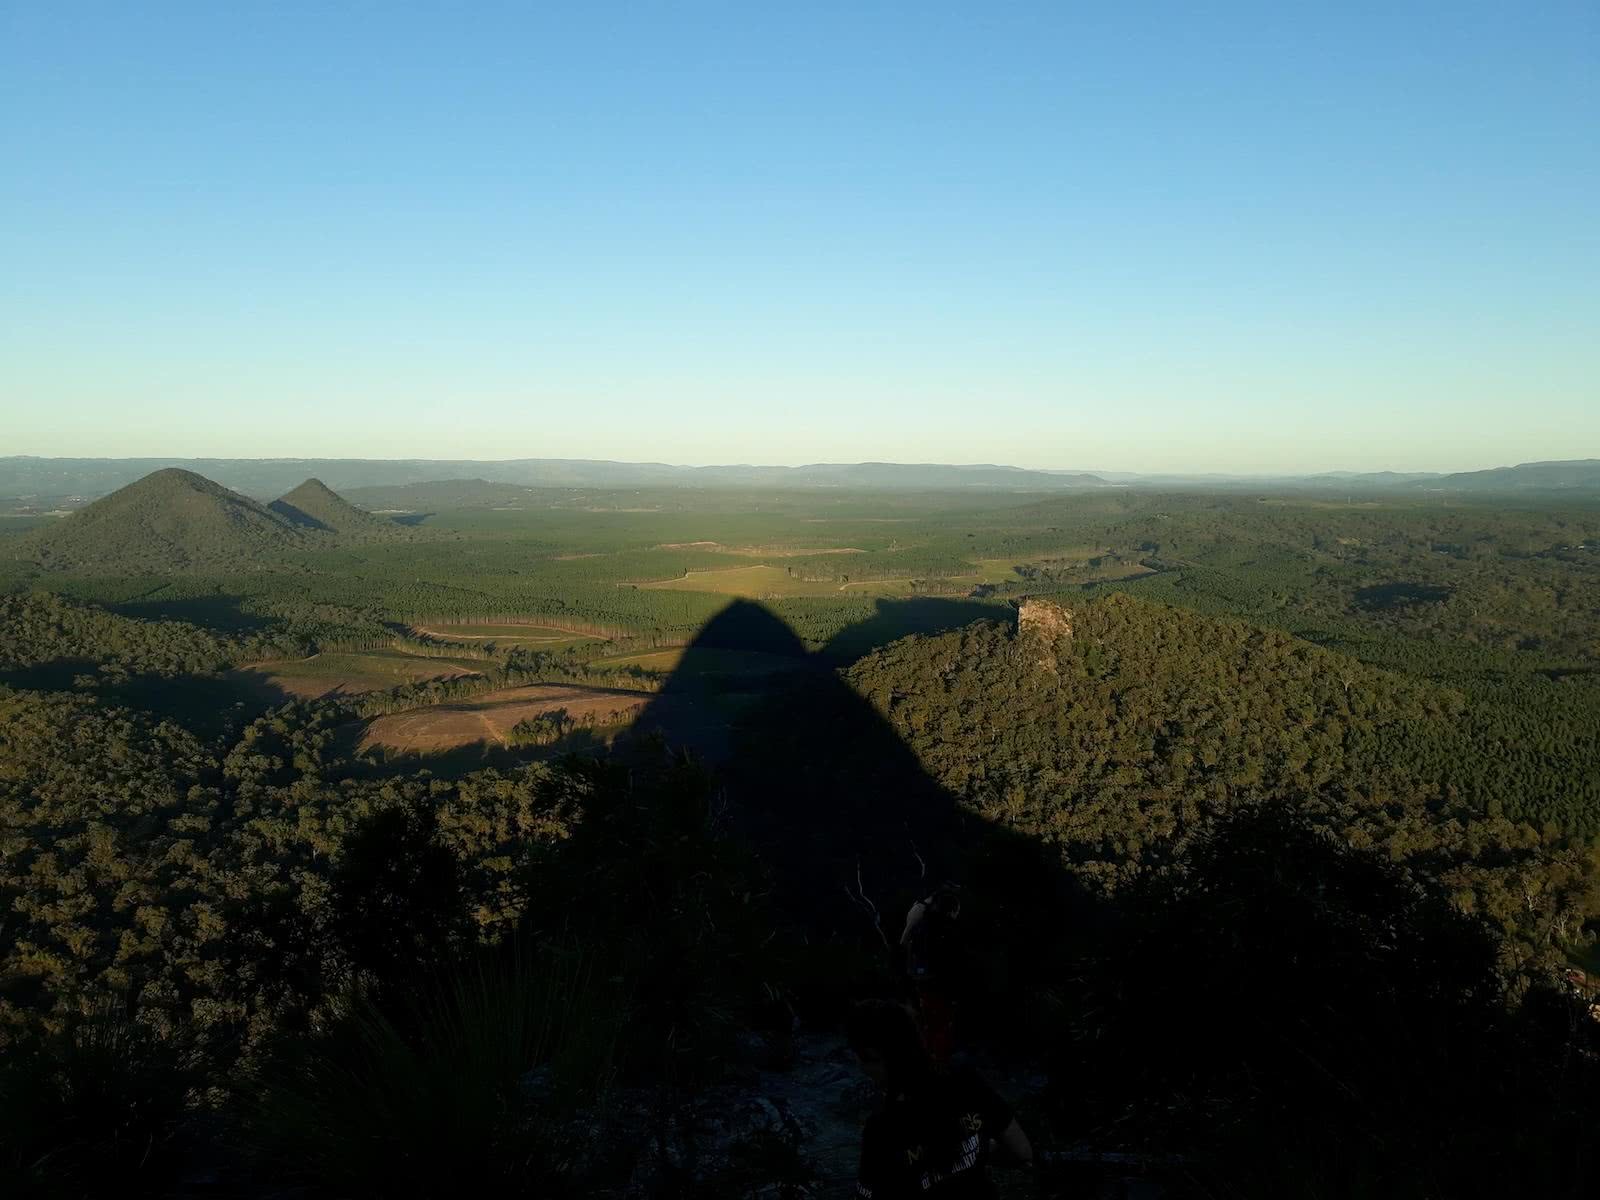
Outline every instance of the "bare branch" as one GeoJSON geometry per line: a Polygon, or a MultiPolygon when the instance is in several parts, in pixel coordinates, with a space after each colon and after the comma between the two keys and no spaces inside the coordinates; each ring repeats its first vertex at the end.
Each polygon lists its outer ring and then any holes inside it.
{"type": "Polygon", "coordinates": [[[874,930],[878,935],[886,950],[892,952],[892,947],[882,927],[881,915],[877,907],[866,894],[862,879],[860,861],[858,857],[856,867],[856,891],[852,892],[847,884],[843,889],[852,902],[870,916],[874,930]]]}

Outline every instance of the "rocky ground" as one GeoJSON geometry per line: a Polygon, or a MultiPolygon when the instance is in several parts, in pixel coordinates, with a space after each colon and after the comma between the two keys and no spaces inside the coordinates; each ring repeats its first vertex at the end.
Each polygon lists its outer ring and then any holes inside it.
{"type": "MultiPolygon", "coordinates": [[[[583,1183],[582,1192],[609,1200],[839,1200],[853,1196],[862,1126],[881,1101],[874,1085],[861,1073],[854,1054],[839,1034],[802,1033],[785,1040],[748,1035],[740,1062],[728,1082],[689,1093],[665,1093],[656,1089],[615,1088],[601,1111],[579,1115],[560,1140],[567,1148],[564,1174],[583,1183]]],[[[1141,1178],[1139,1172],[1077,1165],[1064,1170],[1047,1165],[1035,1172],[995,1168],[991,1173],[1001,1200],[1064,1196],[1152,1200],[1170,1194],[1141,1178]]],[[[196,1151],[182,1184],[168,1193],[169,1200],[230,1196],[261,1200],[315,1200],[317,1190],[252,1182],[236,1163],[217,1157],[218,1144],[196,1151]]],[[[1037,1066],[1005,1064],[979,1054],[969,1061],[999,1094],[1024,1114],[1047,1083],[1037,1066]]],[[[523,1080],[523,1093],[536,1107],[548,1082],[536,1071],[523,1080]]],[[[1035,1130],[1034,1140],[1042,1161],[1063,1152],[1047,1145],[1035,1130]]]]}
{"type": "MultiPolygon", "coordinates": [[[[842,1037],[835,1034],[801,1034],[782,1047],[752,1037],[740,1078],[685,1098],[651,1122],[642,1098],[619,1098],[621,1108],[631,1108],[637,1123],[632,1136],[653,1141],[653,1153],[643,1154],[632,1179],[617,1193],[619,1197],[653,1197],[681,1190],[761,1200],[806,1200],[853,1195],[862,1127],[881,1100],[842,1037]]],[[[1012,1105],[1024,1103],[1046,1085],[1042,1072],[1004,1068],[981,1059],[973,1064],[1012,1105]]],[[[1031,1180],[1019,1173],[996,1171],[1003,1196],[1037,1195],[1031,1180]]]]}

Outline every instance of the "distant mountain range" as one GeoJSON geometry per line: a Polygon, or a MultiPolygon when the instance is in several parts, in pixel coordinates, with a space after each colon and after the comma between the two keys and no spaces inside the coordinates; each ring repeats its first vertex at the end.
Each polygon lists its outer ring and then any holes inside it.
{"type": "Polygon", "coordinates": [[[1447,474],[1390,472],[1333,472],[1310,475],[1141,474],[1122,472],[1033,470],[993,464],[962,465],[881,463],[817,464],[795,467],[738,465],[697,467],[571,459],[457,460],[261,459],[82,459],[15,456],[0,458],[0,497],[98,497],[167,467],[183,469],[260,499],[278,496],[312,475],[338,490],[471,480],[514,486],[606,489],[687,486],[709,487],[1055,491],[1088,488],[1123,487],[1247,489],[1273,487],[1405,491],[1500,492],[1600,490],[1600,459],[1528,463],[1491,470],[1447,474]]]}
{"type": "Polygon", "coordinates": [[[241,459],[87,459],[0,457],[0,496],[99,496],[163,468],[182,468],[259,498],[274,497],[312,474],[336,490],[466,479],[539,487],[602,488],[689,486],[799,487],[942,489],[971,488],[1034,490],[1108,486],[1105,480],[1085,473],[1027,470],[1008,466],[874,463],[813,465],[800,467],[750,466],[682,467],[659,463],[624,463],[599,460],[527,459],[496,461],[446,460],[241,459]]]}
{"type": "Polygon", "coordinates": [[[141,571],[161,572],[204,565],[242,565],[289,551],[329,547],[407,536],[403,528],[352,506],[316,479],[307,480],[286,495],[265,505],[190,471],[165,467],[20,540],[11,556],[48,570],[141,571]]]}
{"type": "Polygon", "coordinates": [[[1514,466],[1452,474],[1431,482],[1427,486],[1450,490],[1495,492],[1517,490],[1559,490],[1600,488],[1600,458],[1527,463],[1514,466]]]}

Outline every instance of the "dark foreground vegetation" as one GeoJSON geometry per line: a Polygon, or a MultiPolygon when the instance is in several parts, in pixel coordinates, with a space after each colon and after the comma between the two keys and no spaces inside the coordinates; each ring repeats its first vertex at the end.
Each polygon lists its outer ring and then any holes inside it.
{"type": "MultiPolygon", "coordinates": [[[[0,1189],[7,1195],[545,1195],[732,1196],[829,1194],[787,1125],[712,1143],[695,1117],[730,1086],[786,1069],[800,1037],[836,1029],[852,1000],[902,993],[893,946],[908,904],[945,877],[965,885],[958,1040],[983,1062],[1043,1073],[1021,1112],[1040,1150],[1142,1155],[1169,1196],[1587,1196],[1594,1192],[1600,1041],[1590,990],[1600,909],[1600,510],[1309,497],[617,494],[551,491],[544,507],[439,511],[395,537],[311,487],[294,496],[291,546],[251,510],[241,547],[213,508],[189,511],[177,564],[144,546],[124,563],[117,522],[68,530],[69,565],[38,551],[56,529],[5,540],[10,590],[0,601],[0,1189]],[[628,731],[582,729],[559,711],[483,752],[383,762],[351,736],[366,718],[536,680],[630,690],[649,700],[628,731]],[[365,648],[472,669],[453,678],[296,699],[240,684],[238,668],[365,648]],[[451,623],[539,619],[575,635],[553,650],[499,633],[448,637],[451,623]],[[759,603],[709,574],[703,591],[637,585],[760,563],[759,603]],[[647,652],[688,643],[666,668],[647,652]]],[[[1055,1165],[1037,1183],[1043,1194],[1093,1194],[1092,1168],[1055,1165]]],[[[147,494],[130,507],[146,525],[165,511],[147,494]]]]}

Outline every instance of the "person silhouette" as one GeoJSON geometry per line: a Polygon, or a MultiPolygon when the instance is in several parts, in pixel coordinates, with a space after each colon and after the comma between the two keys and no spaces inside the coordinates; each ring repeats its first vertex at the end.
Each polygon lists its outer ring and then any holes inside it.
{"type": "Polygon", "coordinates": [[[953,1049],[958,987],[961,971],[957,923],[961,909],[960,886],[947,881],[911,906],[900,940],[908,980],[914,993],[926,1050],[936,1063],[948,1062],[953,1049]]]}
{"type": "Polygon", "coordinates": [[[994,1194],[986,1172],[995,1143],[1017,1164],[1032,1167],[1032,1147],[1008,1105],[969,1067],[948,1069],[930,1060],[909,1010],[893,1001],[864,1001],[851,1010],[846,1035],[866,1074],[884,1090],[884,1105],[864,1126],[856,1195],[859,1200],[899,1200],[913,1196],[944,1200],[982,1200],[994,1194]]]}

